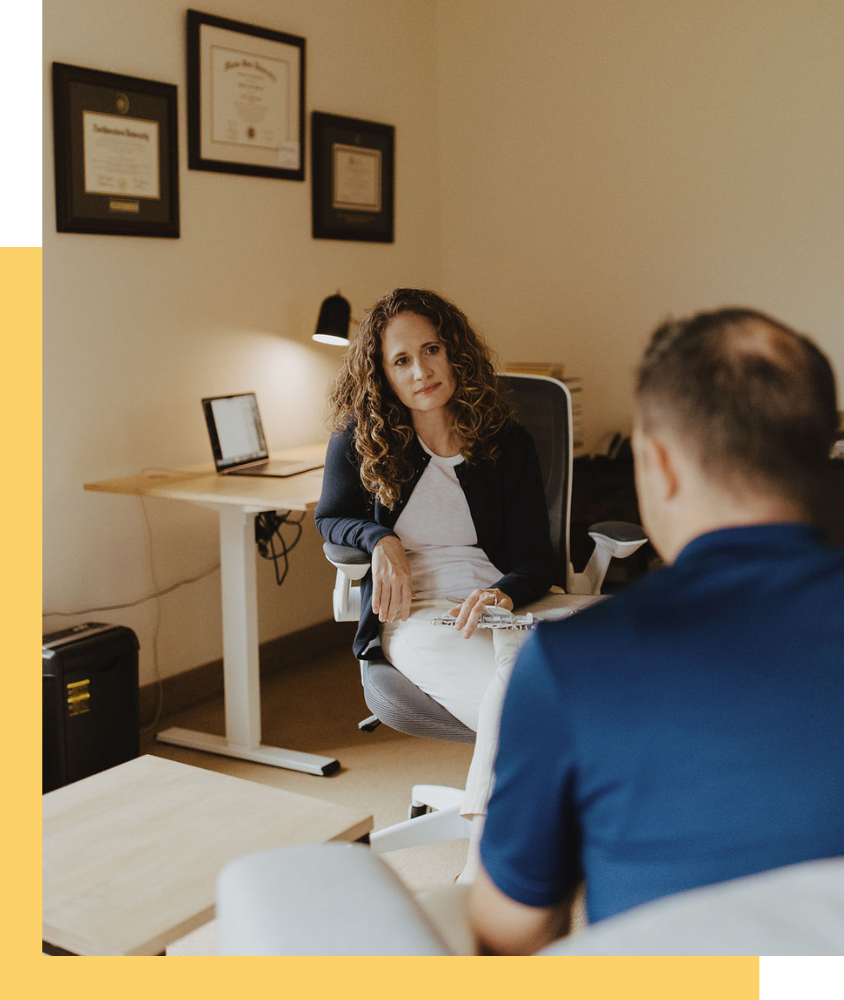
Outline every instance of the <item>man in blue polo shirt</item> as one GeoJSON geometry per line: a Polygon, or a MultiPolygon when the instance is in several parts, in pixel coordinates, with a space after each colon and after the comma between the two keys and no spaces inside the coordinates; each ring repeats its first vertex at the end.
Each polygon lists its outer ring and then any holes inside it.
{"type": "Polygon", "coordinates": [[[503,716],[495,786],[481,846],[481,869],[470,892],[471,922],[485,950],[495,954],[531,953],[566,931],[571,893],[583,879],[590,923],[658,897],[810,859],[844,855],[844,550],[829,548],[811,524],[837,419],[834,379],[828,361],[810,341],[762,313],[729,309],[664,324],[654,335],[639,369],[633,441],[638,495],[644,526],[666,565],[620,594],[568,621],[542,625],[522,649],[509,689],[503,716]]]}

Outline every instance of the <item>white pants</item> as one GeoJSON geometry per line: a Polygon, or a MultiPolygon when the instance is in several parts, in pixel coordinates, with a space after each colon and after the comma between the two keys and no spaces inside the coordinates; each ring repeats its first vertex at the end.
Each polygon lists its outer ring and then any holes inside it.
{"type": "MultiPolygon", "coordinates": [[[[446,613],[461,602],[444,598],[413,601],[407,621],[398,620],[381,625],[381,642],[386,658],[411,681],[477,734],[461,810],[463,816],[485,815],[492,788],[494,759],[497,751],[501,712],[508,682],[521,644],[529,636],[529,631],[505,629],[477,629],[468,640],[453,627],[434,626],[430,623],[433,618],[446,613]]],[[[564,595],[548,594],[535,603],[517,609],[517,615],[569,605],[571,599],[564,595]]]]}

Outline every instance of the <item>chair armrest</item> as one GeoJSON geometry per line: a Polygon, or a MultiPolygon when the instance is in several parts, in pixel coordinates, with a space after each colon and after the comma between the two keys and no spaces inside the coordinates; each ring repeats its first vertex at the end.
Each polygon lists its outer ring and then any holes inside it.
{"type": "Polygon", "coordinates": [[[345,565],[352,565],[369,564],[371,560],[370,555],[363,550],[355,547],[340,545],[328,542],[325,542],[323,546],[324,553],[329,562],[336,566],[345,565]]]}
{"type": "Polygon", "coordinates": [[[350,581],[359,580],[365,576],[369,569],[371,558],[368,553],[358,548],[325,542],[323,546],[324,554],[329,562],[350,581]]]}
{"type": "Polygon", "coordinates": [[[593,524],[588,530],[589,535],[595,540],[597,544],[607,549],[610,555],[617,558],[625,558],[639,549],[647,540],[647,536],[641,526],[632,523],[620,521],[606,521],[593,524]]]}
{"type": "Polygon", "coordinates": [[[648,537],[641,526],[630,522],[620,521],[603,521],[590,526],[589,533],[598,533],[617,541],[646,541],[648,537]]]}
{"type": "Polygon", "coordinates": [[[324,542],[323,549],[326,558],[337,570],[333,592],[333,601],[334,617],[336,621],[354,621],[360,618],[360,588],[351,584],[363,579],[369,571],[370,563],[370,555],[359,548],[324,542]]]}
{"type": "Polygon", "coordinates": [[[568,588],[570,593],[583,595],[600,594],[602,584],[612,557],[625,558],[639,549],[647,540],[647,535],[639,525],[620,521],[606,521],[597,523],[591,526],[588,533],[595,543],[595,548],[583,572],[576,574],[569,565],[568,588]]]}

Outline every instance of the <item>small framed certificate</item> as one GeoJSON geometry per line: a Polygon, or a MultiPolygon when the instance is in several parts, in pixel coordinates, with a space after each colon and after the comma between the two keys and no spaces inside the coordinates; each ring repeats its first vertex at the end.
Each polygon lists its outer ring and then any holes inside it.
{"type": "Polygon", "coordinates": [[[191,10],[188,11],[188,165],[192,169],[245,174],[304,181],[305,38],[191,10]]]}
{"type": "Polygon", "coordinates": [[[312,138],[313,183],[312,200],[314,238],[394,242],[394,151],[395,131],[393,126],[318,112],[312,112],[312,138]]]}
{"type": "Polygon", "coordinates": [[[52,63],[57,231],[66,232],[169,237],[179,237],[179,200],[177,126],[177,88],[173,85],[58,63],[52,63]]]}

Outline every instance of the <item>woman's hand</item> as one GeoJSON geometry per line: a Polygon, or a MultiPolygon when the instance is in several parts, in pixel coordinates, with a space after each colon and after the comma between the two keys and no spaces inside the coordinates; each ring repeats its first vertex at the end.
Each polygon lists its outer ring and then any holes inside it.
{"type": "Polygon", "coordinates": [[[497,589],[474,590],[461,605],[451,609],[450,614],[457,617],[455,628],[462,631],[465,638],[469,638],[473,634],[484,611],[489,606],[496,606],[512,611],[514,607],[511,598],[502,591],[497,589]]]}
{"type": "Polygon", "coordinates": [[[403,621],[408,619],[413,591],[409,561],[398,536],[390,535],[382,538],[377,542],[373,550],[371,563],[373,588],[372,595],[372,609],[381,622],[392,622],[398,614],[403,621]]]}

